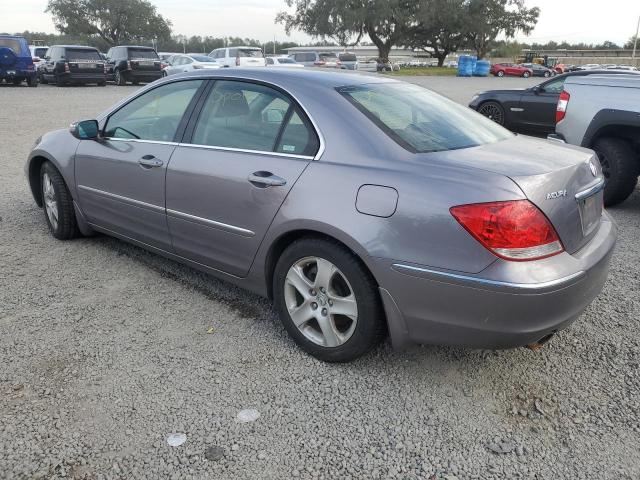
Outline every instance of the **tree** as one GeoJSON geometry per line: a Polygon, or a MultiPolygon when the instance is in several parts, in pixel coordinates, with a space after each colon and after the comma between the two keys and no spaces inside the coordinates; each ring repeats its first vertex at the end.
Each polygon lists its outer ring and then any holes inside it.
{"type": "Polygon", "coordinates": [[[524,4],[524,0],[469,0],[467,19],[469,28],[467,38],[471,47],[476,51],[478,59],[484,58],[497,37],[501,34],[508,39],[513,38],[517,32],[530,33],[536,25],[540,11],[536,6],[528,10],[524,4]]]}
{"type": "MultiPolygon", "coordinates": [[[[633,49],[636,42],[636,37],[637,36],[633,35],[624,46],[625,49],[633,49]]],[[[640,37],[638,40],[638,45],[640,45],[640,37]]]]}
{"type": "Polygon", "coordinates": [[[293,29],[299,29],[312,36],[324,39],[329,38],[344,46],[357,44],[363,36],[367,35],[378,49],[379,57],[383,60],[387,60],[392,47],[403,43],[413,22],[413,13],[416,9],[417,2],[409,0],[286,0],[287,5],[291,7],[296,6],[293,14],[282,12],[276,17],[276,21],[284,24],[288,34],[293,29]]]}
{"type": "Polygon", "coordinates": [[[621,47],[615,43],[608,40],[607,40],[600,44],[597,45],[593,48],[598,49],[605,49],[610,50],[617,49],[621,49],[621,47]]]}
{"type": "Polygon", "coordinates": [[[438,66],[442,66],[447,56],[451,53],[456,52],[466,39],[466,22],[463,14],[465,7],[465,0],[421,0],[415,15],[416,24],[409,29],[406,45],[412,48],[425,50],[438,60],[438,66]]]}
{"type": "Polygon", "coordinates": [[[169,38],[171,33],[171,22],[156,12],[156,7],[147,0],[49,0],[46,11],[52,14],[56,28],[63,34],[88,37],[92,36],[102,38],[108,45],[117,45],[127,41],[147,39],[157,39],[164,40],[169,38]]]}

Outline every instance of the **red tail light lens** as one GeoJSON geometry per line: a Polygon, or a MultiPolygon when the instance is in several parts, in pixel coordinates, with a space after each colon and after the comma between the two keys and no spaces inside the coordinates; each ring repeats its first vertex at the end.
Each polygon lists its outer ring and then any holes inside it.
{"type": "Polygon", "coordinates": [[[556,115],[556,123],[558,123],[565,118],[566,112],[570,98],[570,94],[564,90],[560,95],[557,106],[556,115]]]}
{"type": "Polygon", "coordinates": [[[69,73],[70,71],[70,67],[68,62],[64,64],[64,71],[65,73],[69,73]]]}
{"type": "Polygon", "coordinates": [[[553,226],[542,212],[528,200],[518,200],[516,201],[492,202],[457,206],[450,209],[451,214],[468,232],[486,248],[499,257],[514,261],[527,261],[550,257],[565,250],[553,226]]]}

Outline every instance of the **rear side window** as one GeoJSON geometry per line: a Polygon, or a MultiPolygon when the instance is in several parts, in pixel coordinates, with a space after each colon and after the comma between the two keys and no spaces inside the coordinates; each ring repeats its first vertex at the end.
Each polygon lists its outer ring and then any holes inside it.
{"type": "Polygon", "coordinates": [[[197,123],[191,143],[195,144],[256,151],[273,152],[302,155],[313,155],[317,149],[317,140],[314,132],[310,131],[308,126],[296,112],[293,102],[283,94],[270,87],[246,82],[228,81],[218,81],[205,103],[197,123]]]}
{"type": "Polygon", "coordinates": [[[136,98],[109,117],[104,132],[104,137],[123,139],[135,139],[155,141],[173,141],[183,115],[198,89],[202,85],[202,80],[192,80],[171,83],[155,88],[136,98]]]}
{"type": "Polygon", "coordinates": [[[86,60],[101,60],[101,56],[100,56],[98,51],[94,50],[86,49],[66,49],[66,56],[67,60],[73,61],[86,60]]]}
{"type": "Polygon", "coordinates": [[[469,109],[421,87],[401,84],[387,83],[340,87],[336,90],[396,142],[411,152],[422,153],[467,148],[497,142],[514,136],[510,132],[483,116],[475,113],[469,109]]]}
{"type": "Polygon", "coordinates": [[[9,48],[15,53],[19,55],[19,53],[20,55],[22,50],[20,42],[18,39],[8,38],[0,38],[0,47],[5,47],[9,48]]]}
{"type": "Polygon", "coordinates": [[[129,59],[150,59],[157,60],[158,57],[155,51],[151,49],[129,49],[128,52],[129,59]]]}

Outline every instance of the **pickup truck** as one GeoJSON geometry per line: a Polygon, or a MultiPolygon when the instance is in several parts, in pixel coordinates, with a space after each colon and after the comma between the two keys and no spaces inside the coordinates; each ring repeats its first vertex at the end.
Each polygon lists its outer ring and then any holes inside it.
{"type": "Polygon", "coordinates": [[[597,153],[605,178],[604,202],[607,207],[623,202],[632,194],[636,186],[640,172],[640,78],[636,75],[603,75],[578,76],[567,78],[557,104],[556,119],[556,133],[549,138],[592,149],[597,153]]]}

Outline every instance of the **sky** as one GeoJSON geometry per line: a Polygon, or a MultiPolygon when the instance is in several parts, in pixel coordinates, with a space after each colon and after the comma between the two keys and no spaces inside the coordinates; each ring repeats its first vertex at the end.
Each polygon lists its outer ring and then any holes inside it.
{"type": "MultiPolygon", "coordinates": [[[[279,41],[296,41],[300,43],[307,42],[311,39],[301,32],[292,32],[291,36],[286,35],[282,26],[274,22],[275,15],[286,8],[284,0],[150,0],[156,5],[158,12],[172,21],[174,33],[217,37],[230,36],[257,39],[264,42],[275,38],[279,41]]],[[[566,40],[570,42],[600,43],[607,40],[623,45],[635,32],[640,10],[640,3],[636,0],[608,0],[604,2],[577,0],[526,0],[527,7],[538,6],[541,10],[539,21],[534,31],[528,36],[518,35],[517,40],[541,43],[566,40]]],[[[51,33],[55,31],[50,15],[44,12],[48,0],[0,0],[0,32],[42,31],[51,33]]]]}

